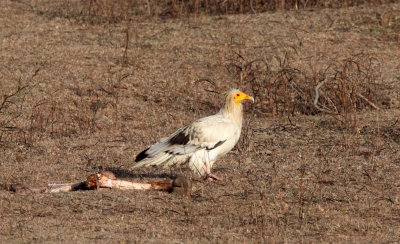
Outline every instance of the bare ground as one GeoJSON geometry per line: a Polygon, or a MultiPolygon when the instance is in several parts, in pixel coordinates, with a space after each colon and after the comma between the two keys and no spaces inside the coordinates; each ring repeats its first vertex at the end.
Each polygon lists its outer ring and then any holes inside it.
{"type": "Polygon", "coordinates": [[[377,59],[375,82],[380,96],[372,101],[382,109],[376,110],[368,106],[356,112],[357,120],[352,128],[340,124],[334,117],[319,112],[313,115],[276,113],[267,109],[272,105],[259,94],[254,107],[246,103],[246,125],[239,146],[215,165],[215,173],[225,180],[221,183],[210,183],[194,178],[194,189],[191,200],[160,192],[120,191],[116,190],[49,194],[17,194],[4,190],[0,191],[0,242],[144,242],[149,243],[303,242],[399,242],[400,224],[400,88],[399,83],[400,71],[400,4],[308,11],[288,11],[253,15],[207,16],[185,19],[93,25],[47,13],[53,6],[43,4],[29,5],[27,1],[7,1],[0,1],[0,91],[3,98],[25,87],[8,99],[0,111],[0,183],[4,185],[17,182],[31,184],[76,182],[99,170],[111,170],[120,177],[135,181],[145,181],[173,176],[182,172],[156,169],[129,170],[136,154],[155,141],[194,119],[217,112],[220,102],[219,97],[206,90],[223,91],[231,87],[239,87],[246,92],[259,91],[229,69],[239,56],[249,60],[262,59],[268,61],[273,68],[279,66],[279,58],[289,54],[292,65],[305,72],[316,73],[346,58],[363,55],[377,59]],[[205,82],[195,82],[203,77],[216,83],[217,88],[205,82]]]}

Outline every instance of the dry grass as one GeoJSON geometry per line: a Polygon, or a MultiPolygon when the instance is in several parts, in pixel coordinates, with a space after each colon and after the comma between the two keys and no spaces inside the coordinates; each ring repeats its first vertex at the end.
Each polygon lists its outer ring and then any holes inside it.
{"type": "Polygon", "coordinates": [[[310,9],[333,8],[341,8],[354,6],[373,5],[396,2],[392,0],[293,0],[232,0],[228,1],[220,0],[169,0],[165,1],[149,0],[128,1],[126,0],[78,0],[56,1],[42,1],[25,2],[31,9],[49,17],[62,17],[92,23],[118,23],[122,21],[135,21],[146,19],[154,20],[176,18],[197,17],[203,15],[247,14],[255,14],[269,11],[310,9]]]}
{"type": "Polygon", "coordinates": [[[214,166],[217,175],[224,177],[222,184],[207,183],[194,179],[194,191],[191,201],[163,193],[125,192],[119,191],[85,192],[51,195],[22,195],[0,190],[0,242],[224,242],[398,242],[399,225],[400,123],[400,93],[399,4],[332,9],[285,11],[261,14],[208,16],[200,14],[195,18],[154,20],[109,21],[100,20],[91,22],[108,24],[91,25],[86,13],[78,11],[86,1],[0,1],[1,44],[0,73],[0,184],[20,182],[30,184],[56,182],[73,182],[101,169],[112,170],[120,177],[138,181],[169,177],[172,172],[154,169],[130,170],[133,159],[140,150],[186,123],[217,111],[220,101],[217,94],[231,87],[238,87],[256,96],[256,104],[246,107],[246,123],[239,146],[214,166]],[[315,106],[315,87],[320,84],[319,99],[315,106]]]}

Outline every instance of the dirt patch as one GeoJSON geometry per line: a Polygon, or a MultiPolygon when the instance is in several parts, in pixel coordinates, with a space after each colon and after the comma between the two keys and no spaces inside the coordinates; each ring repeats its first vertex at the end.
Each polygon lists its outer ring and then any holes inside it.
{"type": "MultiPolygon", "coordinates": [[[[0,90],[2,97],[11,95],[0,111],[0,183],[40,184],[74,182],[100,170],[110,170],[120,178],[142,182],[168,178],[182,173],[190,175],[186,170],[130,169],[137,153],[157,140],[194,119],[217,112],[220,102],[218,93],[232,87],[239,87],[257,98],[254,106],[246,106],[246,123],[239,146],[215,165],[215,173],[225,180],[221,183],[210,183],[194,178],[191,200],[160,192],[120,191],[116,190],[51,194],[17,194],[0,190],[0,242],[89,242],[93,241],[124,242],[354,242],[397,242],[400,229],[400,197],[399,105],[400,95],[399,4],[312,11],[291,11],[249,15],[199,16],[195,18],[96,25],[39,13],[26,6],[25,1],[1,1],[0,90]],[[328,108],[354,106],[352,110],[337,109],[342,116],[349,115],[350,124],[342,123],[334,116],[312,110],[313,88],[325,75],[322,71],[343,70],[344,60],[373,57],[373,76],[369,78],[370,97],[364,90],[355,90],[380,108],[376,110],[364,100],[346,93],[343,106],[332,100],[336,82],[323,87],[326,100],[321,104],[328,108]],[[300,71],[286,87],[280,71],[300,71]],[[241,66],[259,59],[267,66],[241,66]],[[292,84],[311,88],[298,91],[292,84]],[[331,69],[333,64],[337,64],[338,69],[331,69]],[[314,83],[307,80],[315,77],[314,83]]],[[[356,74],[367,77],[363,67],[357,72],[349,73],[347,80],[354,79],[356,74]]]]}

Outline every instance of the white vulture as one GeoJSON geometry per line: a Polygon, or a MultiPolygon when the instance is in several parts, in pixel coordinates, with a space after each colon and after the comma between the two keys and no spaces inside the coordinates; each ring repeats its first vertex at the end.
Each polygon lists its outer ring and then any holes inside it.
{"type": "Polygon", "coordinates": [[[182,165],[188,162],[190,169],[200,176],[206,176],[206,178],[213,180],[222,180],[211,173],[211,169],[215,161],[229,152],[235,145],[238,141],[241,133],[243,114],[242,102],[246,100],[251,100],[254,104],[254,98],[236,89],[233,89],[226,93],[224,104],[217,114],[199,119],[179,129],[168,137],[162,139],[150,147],[138,154],[135,160],[136,163],[131,168],[137,168],[145,166],[160,166],[165,168],[182,165]]]}

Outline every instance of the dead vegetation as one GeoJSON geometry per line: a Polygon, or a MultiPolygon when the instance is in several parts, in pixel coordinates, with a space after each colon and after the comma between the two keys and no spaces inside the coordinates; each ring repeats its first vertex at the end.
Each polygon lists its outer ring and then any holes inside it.
{"type": "Polygon", "coordinates": [[[1,37],[0,82],[0,184],[6,186],[16,183],[27,185],[76,182],[95,172],[106,170],[112,171],[117,177],[137,182],[161,181],[184,172],[164,171],[155,169],[129,170],[136,154],[159,138],[192,120],[215,112],[219,107],[219,93],[231,87],[238,87],[256,97],[256,103],[248,109],[241,140],[236,149],[215,165],[215,171],[225,180],[221,184],[210,184],[194,179],[191,200],[157,192],[105,191],[80,191],[50,195],[22,194],[0,191],[0,242],[88,242],[97,241],[122,242],[304,242],[398,242],[399,222],[400,127],[399,46],[399,4],[364,5],[350,8],[326,9],[318,7],[340,7],[359,4],[354,1],[297,1],[298,11],[283,11],[295,8],[296,1],[253,1],[167,1],[157,5],[155,1],[94,1],[0,1],[1,37]],[[282,11],[258,14],[275,8],[282,11]],[[313,11],[301,10],[311,7],[313,11]]]}
{"type": "Polygon", "coordinates": [[[238,85],[250,88],[257,98],[261,101],[257,106],[256,111],[262,116],[268,114],[275,116],[296,116],[296,114],[314,115],[322,113],[330,115],[338,121],[343,128],[350,129],[357,132],[357,113],[365,109],[373,109],[378,110],[381,105],[387,108],[386,101],[389,95],[385,93],[385,85],[379,81],[381,77],[381,62],[365,54],[354,55],[342,60],[333,60],[325,66],[318,69],[310,63],[307,70],[303,69],[292,62],[290,56],[286,53],[281,56],[273,56],[263,59],[250,60],[244,55],[234,52],[233,58],[227,66],[229,72],[236,73],[238,85]]]}
{"type": "Polygon", "coordinates": [[[316,0],[296,0],[292,1],[284,0],[235,0],[231,1],[215,0],[169,0],[165,1],[149,0],[130,1],[126,0],[68,0],[66,1],[30,1],[27,5],[33,10],[41,14],[52,18],[56,17],[60,17],[93,23],[118,23],[122,21],[134,21],[146,19],[155,20],[163,19],[195,17],[203,15],[245,14],[254,14],[273,11],[311,9],[332,8],[340,8],[364,5],[376,5],[394,2],[393,0],[330,0],[326,1],[316,0]]]}

